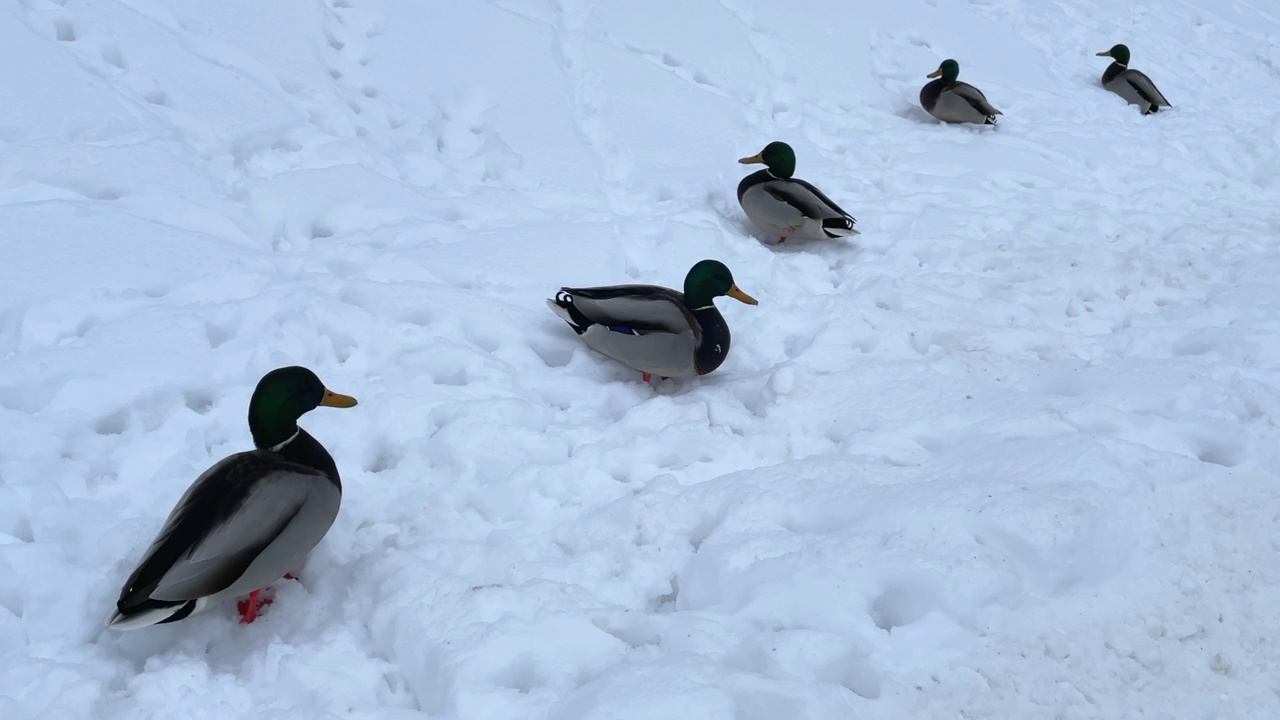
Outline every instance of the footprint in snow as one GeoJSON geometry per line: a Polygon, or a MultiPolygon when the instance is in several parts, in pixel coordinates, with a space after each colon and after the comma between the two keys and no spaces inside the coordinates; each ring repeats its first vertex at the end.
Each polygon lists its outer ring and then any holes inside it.
{"type": "Polygon", "coordinates": [[[688,67],[676,57],[666,52],[650,50],[628,43],[621,47],[671,73],[680,79],[702,89],[711,91],[718,95],[727,97],[728,95],[702,71],[688,67]]]}
{"type": "Polygon", "coordinates": [[[215,400],[215,394],[209,390],[206,389],[202,390],[187,390],[183,392],[183,397],[184,405],[191,411],[201,415],[205,415],[211,410],[215,400]]]}
{"type": "Polygon", "coordinates": [[[122,70],[126,68],[126,63],[123,54],[118,46],[112,43],[106,43],[100,49],[100,54],[103,60],[112,66],[122,70]]]}
{"type": "Polygon", "coordinates": [[[113,412],[98,419],[94,425],[94,432],[100,435],[119,435],[124,433],[128,428],[129,424],[128,420],[129,418],[127,410],[122,409],[113,412]]]}
{"type": "Polygon", "coordinates": [[[876,626],[887,632],[896,628],[908,626],[920,620],[929,613],[940,608],[939,589],[922,581],[889,583],[871,602],[870,615],[876,626]]]}
{"type": "Polygon", "coordinates": [[[77,39],[74,23],[68,18],[59,18],[54,21],[54,31],[56,40],[60,42],[75,42],[77,39]]]}
{"type": "Polygon", "coordinates": [[[230,340],[235,334],[234,325],[230,323],[218,323],[206,320],[205,325],[206,337],[211,349],[215,349],[221,346],[230,340]]]}
{"type": "Polygon", "coordinates": [[[1201,462],[1226,468],[1237,467],[1249,453],[1241,434],[1237,432],[1222,431],[1220,424],[1204,421],[1197,427],[1187,431],[1187,441],[1194,456],[1201,462]]]}
{"type": "Polygon", "coordinates": [[[366,472],[376,474],[396,469],[404,457],[403,448],[390,446],[384,442],[367,454],[363,466],[366,472]]]}
{"type": "Polygon", "coordinates": [[[554,369],[567,366],[573,358],[573,351],[567,344],[548,344],[532,340],[528,345],[544,364],[549,368],[554,369]]]}

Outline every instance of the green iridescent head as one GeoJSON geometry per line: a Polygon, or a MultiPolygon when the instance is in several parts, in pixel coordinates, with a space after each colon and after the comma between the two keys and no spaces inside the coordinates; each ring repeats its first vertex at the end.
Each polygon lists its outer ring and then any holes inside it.
{"type": "Polygon", "coordinates": [[[256,387],[249,404],[248,419],[255,446],[259,448],[272,448],[290,439],[297,431],[297,421],[302,415],[319,406],[349,408],[358,404],[354,398],[329,391],[312,370],[298,366],[278,368],[264,375],[256,387]]]}
{"type": "Polygon", "coordinates": [[[780,178],[791,178],[795,172],[796,160],[794,151],[788,144],[778,141],[770,142],[758,155],[739,159],[740,164],[765,164],[771,174],[780,178]]]}
{"type": "Polygon", "coordinates": [[[1126,45],[1118,44],[1113,46],[1110,50],[1104,51],[1097,53],[1098,56],[1112,57],[1119,64],[1127,66],[1130,60],[1130,51],[1126,45]]]}
{"type": "Polygon", "coordinates": [[[930,78],[936,78],[940,77],[946,82],[956,82],[959,72],[959,66],[957,61],[953,59],[947,59],[942,62],[937,70],[927,75],[930,78]]]}
{"type": "Polygon", "coordinates": [[[695,264],[687,274],[684,284],[684,292],[687,304],[696,309],[711,305],[715,297],[728,296],[750,305],[759,304],[756,300],[738,288],[730,271],[723,263],[715,260],[704,260],[695,264]]]}

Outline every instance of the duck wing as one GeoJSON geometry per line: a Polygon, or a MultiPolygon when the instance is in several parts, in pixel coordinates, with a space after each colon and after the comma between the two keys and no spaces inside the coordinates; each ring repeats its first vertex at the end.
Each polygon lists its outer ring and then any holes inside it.
{"type": "Polygon", "coordinates": [[[229,588],[267,547],[275,541],[299,514],[320,483],[331,483],[321,472],[262,451],[239,453],[220,461],[200,476],[178,503],[122,591],[117,607],[124,611],[151,600],[188,600],[210,596],[229,588]]]}
{"type": "Polygon", "coordinates": [[[980,90],[974,86],[963,82],[956,82],[947,90],[966,102],[983,116],[991,117],[1002,113],[991,104],[980,90]]]}
{"type": "Polygon", "coordinates": [[[835,217],[853,218],[820,190],[809,182],[796,178],[786,179],[776,179],[761,185],[762,189],[772,197],[795,208],[806,217],[819,220],[835,217]]]}
{"type": "Polygon", "coordinates": [[[680,334],[698,326],[681,293],[657,285],[618,285],[589,288],[562,288],[554,303],[562,307],[570,304],[582,319],[616,330],[629,329],[636,334],[659,333],[680,334]]]}
{"type": "Polygon", "coordinates": [[[1155,107],[1160,106],[1173,107],[1157,88],[1152,80],[1141,71],[1134,69],[1129,69],[1121,74],[1121,79],[1130,86],[1137,95],[1155,107]]]}

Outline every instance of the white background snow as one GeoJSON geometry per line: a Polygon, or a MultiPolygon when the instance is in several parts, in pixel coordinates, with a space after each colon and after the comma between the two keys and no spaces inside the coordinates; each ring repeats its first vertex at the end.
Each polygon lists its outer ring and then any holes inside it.
{"type": "Polygon", "coordinates": [[[369,718],[727,720],[1280,717],[1280,429],[1280,183],[1280,20],[1273,4],[1080,0],[759,0],[466,0],[20,0],[0,12],[0,718],[369,718]],[[250,391],[266,370],[301,363],[362,404],[350,411],[316,410],[302,422],[337,458],[346,493],[336,526],[256,624],[239,625],[233,602],[181,623],[121,634],[103,629],[121,584],[181,492],[208,464],[251,445],[244,417],[250,391]],[[719,301],[735,336],[728,362],[707,378],[657,383],[589,351],[542,302],[561,286],[645,282],[676,287],[701,258],[722,259],[760,306],[719,301]],[[799,171],[858,217],[862,237],[823,245],[766,247],[735,201],[741,158],[777,139],[796,147],[799,171]],[[925,75],[951,56],[1004,114],[998,129],[939,126],[916,103],[925,75]],[[1108,61],[1093,54],[1122,41],[1176,107],[1148,118],[1097,84],[1108,61]]]}

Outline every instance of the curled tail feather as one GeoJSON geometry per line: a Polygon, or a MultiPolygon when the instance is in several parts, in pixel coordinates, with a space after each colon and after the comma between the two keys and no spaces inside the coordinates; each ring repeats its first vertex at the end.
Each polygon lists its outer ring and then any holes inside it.
{"type": "Polygon", "coordinates": [[[121,609],[114,613],[107,624],[108,628],[116,630],[128,630],[179,621],[203,609],[206,601],[202,598],[197,600],[171,601],[149,600],[127,610],[121,609]]]}
{"type": "Polygon", "coordinates": [[[839,218],[830,218],[822,220],[822,227],[824,231],[831,238],[844,237],[861,234],[858,230],[854,229],[854,219],[846,217],[839,218]]]}

